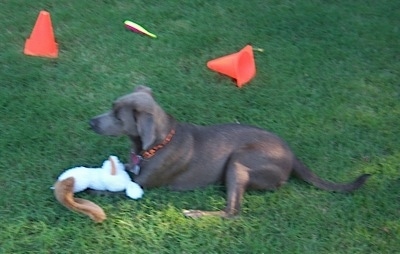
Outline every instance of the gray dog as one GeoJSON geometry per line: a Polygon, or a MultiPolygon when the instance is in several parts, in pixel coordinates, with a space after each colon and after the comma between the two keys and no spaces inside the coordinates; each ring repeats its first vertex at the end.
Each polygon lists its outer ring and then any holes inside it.
{"type": "Polygon", "coordinates": [[[189,217],[199,217],[205,215],[218,215],[224,217],[230,217],[238,214],[244,193],[247,189],[262,190],[275,190],[286,182],[292,173],[318,188],[325,190],[347,192],[357,189],[362,186],[369,176],[368,174],[361,175],[353,182],[346,184],[339,184],[326,181],[318,177],[299,160],[284,141],[275,135],[259,128],[240,124],[224,124],[205,127],[191,124],[177,122],[174,118],[164,112],[154,99],[150,88],[143,86],[137,86],[133,93],[121,97],[114,102],[111,110],[90,120],[90,126],[97,134],[112,136],[127,135],[132,142],[131,153],[131,162],[126,168],[135,173],[134,181],[145,188],[151,188],[165,186],[175,190],[189,190],[217,183],[224,184],[227,192],[227,203],[225,209],[221,211],[184,210],[184,214],[189,217]]]}

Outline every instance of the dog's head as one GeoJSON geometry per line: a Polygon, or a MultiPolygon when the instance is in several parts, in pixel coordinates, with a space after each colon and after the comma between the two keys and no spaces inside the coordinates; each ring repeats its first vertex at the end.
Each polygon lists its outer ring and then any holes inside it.
{"type": "Polygon", "coordinates": [[[126,135],[134,139],[140,138],[142,149],[148,149],[156,140],[158,135],[163,134],[169,131],[163,129],[168,128],[167,123],[167,118],[165,113],[155,101],[150,88],[143,86],[139,86],[134,89],[133,93],[120,97],[114,102],[110,111],[95,117],[90,120],[90,125],[92,130],[101,135],[116,136],[126,135]]]}

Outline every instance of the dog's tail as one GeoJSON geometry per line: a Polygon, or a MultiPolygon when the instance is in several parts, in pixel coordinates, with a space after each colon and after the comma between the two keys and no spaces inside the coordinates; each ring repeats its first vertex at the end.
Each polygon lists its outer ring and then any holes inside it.
{"type": "Polygon", "coordinates": [[[54,185],[54,194],[57,200],[63,205],[71,210],[79,212],[84,214],[88,216],[96,222],[101,222],[106,219],[106,215],[101,207],[94,203],[88,200],[79,198],[74,198],[74,193],[73,191],[75,180],[72,176],[61,181],[57,181],[54,185]]]}
{"type": "Polygon", "coordinates": [[[322,179],[312,172],[312,171],[296,158],[295,157],[293,166],[294,174],[303,180],[309,183],[318,188],[325,190],[331,191],[346,192],[350,192],[355,190],[361,187],[366,181],[370,176],[370,174],[364,174],[360,176],[352,182],[348,183],[335,183],[328,181],[322,179]]]}

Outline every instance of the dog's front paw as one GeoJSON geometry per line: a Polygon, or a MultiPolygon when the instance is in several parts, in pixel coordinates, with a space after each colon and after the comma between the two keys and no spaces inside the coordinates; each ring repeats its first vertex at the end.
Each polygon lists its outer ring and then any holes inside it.
{"type": "Polygon", "coordinates": [[[193,210],[183,210],[183,213],[186,217],[191,218],[199,218],[205,216],[215,216],[223,218],[229,218],[233,217],[231,216],[224,211],[211,211],[193,210]]]}
{"type": "Polygon", "coordinates": [[[205,215],[203,211],[199,210],[183,210],[184,217],[185,216],[189,218],[199,218],[205,215]]]}

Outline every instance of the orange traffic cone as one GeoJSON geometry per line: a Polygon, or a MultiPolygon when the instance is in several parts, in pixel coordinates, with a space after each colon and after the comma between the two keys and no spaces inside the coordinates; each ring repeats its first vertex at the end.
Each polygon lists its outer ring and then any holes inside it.
{"type": "Polygon", "coordinates": [[[232,78],[236,79],[236,83],[239,88],[252,79],[256,75],[256,70],[252,46],[248,45],[238,52],[215,59],[207,62],[207,67],[212,70],[228,76],[232,78]]]}
{"type": "Polygon", "coordinates": [[[34,56],[54,58],[58,58],[58,45],[55,41],[51,20],[50,13],[46,11],[40,11],[39,15],[36,22],[30,37],[26,41],[24,50],[24,54],[34,56]]]}

